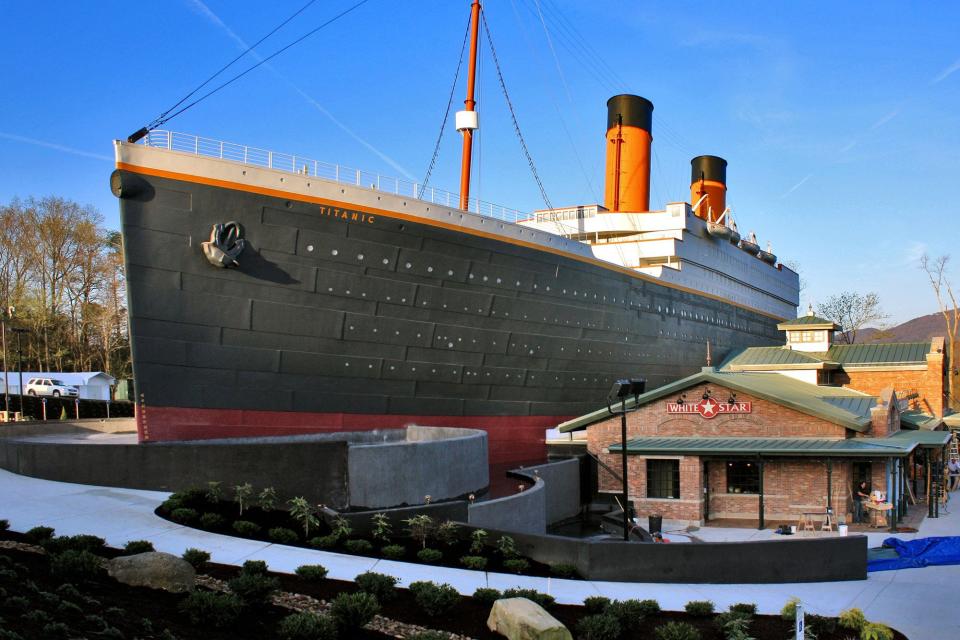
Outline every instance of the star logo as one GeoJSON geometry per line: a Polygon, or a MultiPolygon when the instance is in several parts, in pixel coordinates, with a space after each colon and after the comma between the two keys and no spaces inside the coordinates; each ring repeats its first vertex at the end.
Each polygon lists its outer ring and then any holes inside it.
{"type": "Polygon", "coordinates": [[[708,419],[713,417],[717,414],[719,406],[712,400],[708,398],[700,403],[698,408],[701,416],[708,419]]]}

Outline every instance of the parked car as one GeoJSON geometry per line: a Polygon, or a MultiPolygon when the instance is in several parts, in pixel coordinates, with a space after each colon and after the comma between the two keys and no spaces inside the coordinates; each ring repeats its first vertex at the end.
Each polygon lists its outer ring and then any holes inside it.
{"type": "Polygon", "coordinates": [[[78,397],[79,392],[77,387],[68,385],[61,380],[48,378],[30,378],[26,386],[26,393],[31,396],[74,397],[78,397]]]}

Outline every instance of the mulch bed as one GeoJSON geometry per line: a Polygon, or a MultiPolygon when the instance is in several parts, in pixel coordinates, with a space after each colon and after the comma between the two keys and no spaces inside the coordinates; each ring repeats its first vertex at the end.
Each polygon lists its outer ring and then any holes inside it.
{"type": "MultiPolygon", "coordinates": [[[[104,576],[95,580],[76,585],[84,597],[94,600],[78,603],[83,613],[58,614],[55,606],[33,602],[40,597],[31,596],[31,608],[44,608],[53,620],[67,623],[74,635],[95,638],[99,629],[84,619],[87,614],[97,614],[128,638],[167,640],[162,634],[166,628],[177,638],[204,640],[261,640],[275,637],[276,624],[291,611],[280,606],[268,606],[244,613],[240,622],[230,629],[197,628],[176,608],[184,596],[145,588],[129,587],[104,576]],[[143,619],[151,621],[152,632],[143,624],[143,619]]],[[[465,596],[451,612],[439,618],[433,618],[423,613],[410,591],[398,588],[396,598],[382,605],[381,615],[393,620],[479,639],[502,639],[485,627],[490,607],[465,596]]],[[[3,583],[7,593],[0,593],[0,627],[19,633],[24,639],[43,638],[42,625],[22,617],[24,612],[7,605],[7,595],[29,595],[30,590],[21,587],[31,579],[40,591],[54,593],[61,582],[50,574],[48,556],[15,548],[1,548],[0,553],[20,565],[17,585],[3,583]]],[[[628,640],[652,639],[656,627],[672,620],[690,623],[700,631],[702,640],[724,640],[712,617],[700,618],[677,612],[663,612],[645,620],[622,637],[628,640]]],[[[310,583],[295,575],[272,573],[280,581],[281,591],[305,595],[326,603],[340,593],[357,591],[355,583],[328,579],[310,583]]],[[[749,634],[760,640],[781,640],[792,633],[792,624],[776,616],[755,616],[749,634]]],[[[554,605],[548,611],[575,633],[577,622],[586,614],[582,606],[554,605]]],[[[226,581],[238,575],[239,567],[209,563],[202,573],[216,580],[226,581]]],[[[389,635],[365,628],[349,637],[364,640],[377,640],[405,636],[396,632],[389,635]]],[[[844,640],[853,634],[839,628],[836,632],[818,634],[818,640],[844,640]]],[[[21,533],[0,532],[0,540],[28,542],[21,533]]],[[[107,548],[102,555],[112,557],[123,554],[120,550],[107,548]]],[[[901,633],[895,632],[895,640],[907,640],[901,633]]]]}

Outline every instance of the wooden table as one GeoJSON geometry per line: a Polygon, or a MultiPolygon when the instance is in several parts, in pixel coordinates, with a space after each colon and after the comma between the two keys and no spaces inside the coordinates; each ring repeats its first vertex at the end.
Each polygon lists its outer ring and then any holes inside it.
{"type": "Polygon", "coordinates": [[[878,528],[882,528],[886,526],[886,523],[881,520],[887,512],[892,510],[893,506],[892,504],[888,502],[878,503],[871,500],[867,500],[862,503],[864,508],[870,511],[872,521],[871,526],[878,528]]]}

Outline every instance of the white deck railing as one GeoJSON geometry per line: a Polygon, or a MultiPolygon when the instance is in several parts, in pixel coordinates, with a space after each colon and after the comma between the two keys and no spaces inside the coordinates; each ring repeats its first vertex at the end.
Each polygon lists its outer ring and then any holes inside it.
{"type": "MultiPolygon", "coordinates": [[[[392,177],[386,177],[375,173],[311,159],[307,157],[272,151],[176,132],[152,129],[143,139],[143,145],[231,161],[303,175],[312,176],[341,183],[423,200],[447,207],[459,208],[459,194],[428,186],[421,195],[421,185],[416,182],[392,177]]],[[[468,210],[484,216],[513,223],[530,218],[528,214],[470,197],[468,210]]]]}

